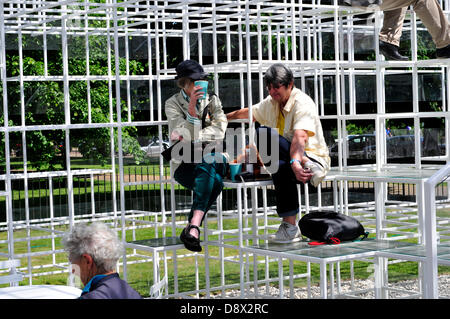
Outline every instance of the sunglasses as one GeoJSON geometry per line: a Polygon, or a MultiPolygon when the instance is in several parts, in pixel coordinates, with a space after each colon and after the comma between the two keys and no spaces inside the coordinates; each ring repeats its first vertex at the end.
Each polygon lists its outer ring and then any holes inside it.
{"type": "Polygon", "coordinates": [[[272,88],[273,89],[277,90],[282,86],[284,85],[276,84],[268,84],[266,87],[269,92],[272,88]]]}

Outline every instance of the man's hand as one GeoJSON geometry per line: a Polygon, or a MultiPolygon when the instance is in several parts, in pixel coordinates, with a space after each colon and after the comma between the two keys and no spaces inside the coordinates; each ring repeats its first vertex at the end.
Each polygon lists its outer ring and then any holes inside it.
{"type": "Polygon", "coordinates": [[[249,115],[248,108],[243,108],[226,114],[227,118],[227,120],[244,119],[248,119],[249,115]]]}
{"type": "Polygon", "coordinates": [[[291,167],[295,175],[297,180],[302,182],[305,183],[309,181],[312,177],[313,175],[309,169],[306,170],[302,168],[302,166],[296,161],[291,164],[291,167]]]}
{"type": "Polygon", "coordinates": [[[300,163],[302,161],[305,150],[305,146],[308,140],[308,135],[306,131],[301,129],[294,130],[294,134],[290,149],[290,155],[292,159],[298,159],[290,165],[295,175],[297,180],[305,183],[310,180],[313,175],[309,170],[304,170],[300,163]]]}

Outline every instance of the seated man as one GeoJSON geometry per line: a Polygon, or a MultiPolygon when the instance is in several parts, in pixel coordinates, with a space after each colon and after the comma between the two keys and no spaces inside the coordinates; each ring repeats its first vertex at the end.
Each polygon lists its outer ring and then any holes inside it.
{"type": "Polygon", "coordinates": [[[75,275],[79,276],[84,286],[80,299],[141,299],[141,296],[123,280],[119,276],[115,270],[119,259],[123,252],[124,248],[114,231],[102,223],[95,222],[90,225],[83,224],[79,224],[73,227],[73,229],[64,236],[62,242],[68,254],[69,261],[72,263],[72,271],[75,275]]]}
{"type": "MultiPolygon", "coordinates": [[[[328,171],[330,166],[330,160],[316,106],[312,99],[294,86],[294,79],[292,71],[282,64],[274,64],[265,72],[264,81],[269,93],[268,97],[258,104],[252,106],[253,120],[257,121],[264,126],[257,130],[257,146],[260,151],[263,143],[267,148],[274,144],[268,141],[275,137],[279,148],[276,152],[278,157],[278,169],[272,173],[272,177],[275,187],[277,213],[283,220],[273,239],[278,242],[286,243],[298,241],[301,237],[299,228],[296,223],[296,217],[299,212],[299,208],[297,188],[297,182],[310,182],[317,187],[328,171]]],[[[227,120],[248,118],[249,113],[248,107],[227,114],[227,120]]],[[[267,159],[262,158],[267,165],[267,159]]]]}

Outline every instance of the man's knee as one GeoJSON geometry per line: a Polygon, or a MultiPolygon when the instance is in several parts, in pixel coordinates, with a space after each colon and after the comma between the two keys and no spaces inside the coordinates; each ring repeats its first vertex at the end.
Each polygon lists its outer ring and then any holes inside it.
{"type": "Polygon", "coordinates": [[[281,183],[284,185],[290,184],[291,183],[296,184],[297,180],[296,182],[295,176],[292,170],[290,163],[286,161],[280,160],[279,162],[278,160],[277,171],[273,173],[272,174],[272,178],[275,184],[281,183]]]}
{"type": "Polygon", "coordinates": [[[279,164],[278,163],[280,159],[280,154],[283,154],[283,148],[289,149],[289,147],[284,145],[282,140],[285,138],[278,134],[278,131],[270,127],[262,126],[256,129],[255,139],[260,159],[264,164],[268,172],[272,174],[277,172],[279,164]]]}
{"type": "Polygon", "coordinates": [[[296,209],[290,210],[282,212],[277,212],[280,218],[281,217],[285,217],[296,216],[300,211],[300,209],[298,208],[296,209]]]}

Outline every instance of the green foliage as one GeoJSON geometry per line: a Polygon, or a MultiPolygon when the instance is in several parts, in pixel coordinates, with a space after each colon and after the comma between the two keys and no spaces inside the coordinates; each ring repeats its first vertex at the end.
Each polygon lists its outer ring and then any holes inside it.
{"type": "MultiPolygon", "coordinates": [[[[111,118],[117,121],[115,94],[110,102],[109,81],[89,81],[89,93],[86,81],[70,81],[69,90],[70,119],[71,123],[109,123],[111,118]],[[90,118],[88,107],[88,93],[91,101],[90,118]],[[109,114],[111,108],[114,114],[109,114]]],[[[63,82],[49,81],[25,81],[23,85],[25,112],[24,117],[26,125],[48,125],[65,123],[64,93],[63,82]]],[[[57,131],[46,130],[26,132],[27,159],[35,169],[42,170],[55,169],[56,166],[66,167],[65,150],[65,131],[61,130],[57,131]]],[[[68,39],[69,45],[68,73],[72,76],[82,76],[87,74],[87,60],[89,64],[89,74],[98,75],[108,75],[108,50],[106,37],[100,36],[89,36],[89,60],[85,57],[85,37],[72,37],[68,39]]],[[[111,138],[110,128],[95,129],[95,134],[87,130],[71,130],[71,147],[78,147],[79,151],[85,157],[93,159],[102,165],[109,164],[111,156],[110,144],[111,138]]],[[[32,50],[23,57],[22,74],[29,76],[45,76],[44,60],[37,51],[32,50]]],[[[12,116],[11,125],[22,125],[20,114],[22,114],[20,85],[10,84],[8,90],[9,112],[12,116]]],[[[125,127],[122,132],[124,150],[125,154],[134,154],[138,163],[144,159],[136,138],[138,130],[134,127],[125,127]]],[[[52,51],[48,58],[48,74],[53,75],[62,74],[63,66],[62,51],[52,51]]],[[[19,76],[21,72],[19,54],[15,51],[8,51],[6,62],[9,76],[19,76]]],[[[130,75],[143,74],[145,66],[141,61],[131,60],[128,65],[128,71],[130,75]]],[[[23,46],[42,47],[42,37],[23,37],[23,46]]],[[[119,65],[121,75],[125,75],[127,71],[126,58],[120,58],[119,65]]],[[[126,102],[121,100],[122,117],[128,118],[128,110],[126,102]]],[[[12,136],[12,144],[21,144],[20,136],[12,136]]],[[[111,73],[116,74],[114,59],[111,64],[111,73]]],[[[4,143],[0,158],[4,163],[4,143]]],[[[58,35],[52,40],[61,40],[58,35]]],[[[117,145],[117,134],[115,134],[115,145],[117,145]]],[[[114,53],[110,52],[113,60],[114,53]]]]}
{"type": "Polygon", "coordinates": [[[125,135],[123,136],[122,137],[122,149],[124,154],[133,154],[135,162],[138,165],[142,163],[147,162],[148,160],[145,156],[145,152],[140,149],[140,146],[136,139],[132,137],[129,135],[125,135]]]}
{"type": "MultiPolygon", "coordinates": [[[[43,125],[64,123],[64,95],[60,82],[49,81],[23,82],[24,101],[25,105],[24,110],[24,120],[26,125],[43,125]]],[[[57,147],[64,139],[64,133],[60,131],[44,130],[46,131],[31,131],[26,133],[26,137],[27,159],[31,162],[33,166],[39,169],[53,169],[56,164],[63,164],[63,159],[60,155],[62,150],[57,147]]],[[[8,100],[10,119],[11,117],[10,125],[14,126],[22,125],[22,121],[18,115],[22,113],[20,93],[20,85],[8,85],[8,100]]],[[[23,62],[23,74],[38,76],[44,75],[44,65],[43,61],[38,61],[31,57],[24,57],[23,62]]],[[[7,58],[7,68],[13,76],[20,75],[19,61],[19,57],[14,55],[7,58]]],[[[21,144],[22,142],[18,135],[10,134],[11,141],[10,145],[21,144]]],[[[4,152],[1,152],[1,159],[4,160],[4,152]]]]}
{"type": "Polygon", "coordinates": [[[353,123],[349,123],[346,127],[347,133],[349,135],[356,135],[367,134],[368,132],[372,132],[374,129],[373,125],[359,126],[353,123]]]}

